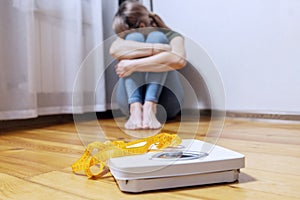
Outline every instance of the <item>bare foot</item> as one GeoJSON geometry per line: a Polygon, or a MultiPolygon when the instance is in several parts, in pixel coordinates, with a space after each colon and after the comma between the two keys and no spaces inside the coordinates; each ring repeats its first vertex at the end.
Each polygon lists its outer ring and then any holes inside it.
{"type": "Polygon", "coordinates": [[[128,120],[125,124],[125,128],[127,129],[134,130],[138,129],[142,129],[142,104],[138,102],[137,102],[130,104],[130,116],[128,120]]]}
{"type": "Polygon", "coordinates": [[[157,129],[161,128],[161,123],[157,120],[156,115],[156,108],[157,104],[153,102],[149,101],[146,101],[143,106],[143,129],[157,129]]]}

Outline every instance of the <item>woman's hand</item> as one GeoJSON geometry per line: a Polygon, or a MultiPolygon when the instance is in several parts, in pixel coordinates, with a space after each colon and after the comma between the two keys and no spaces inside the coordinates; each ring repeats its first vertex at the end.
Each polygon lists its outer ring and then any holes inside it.
{"type": "Polygon", "coordinates": [[[121,60],[115,67],[116,74],[121,78],[126,77],[130,75],[134,72],[133,68],[133,64],[134,60],[124,59],[125,60],[121,60]]]}

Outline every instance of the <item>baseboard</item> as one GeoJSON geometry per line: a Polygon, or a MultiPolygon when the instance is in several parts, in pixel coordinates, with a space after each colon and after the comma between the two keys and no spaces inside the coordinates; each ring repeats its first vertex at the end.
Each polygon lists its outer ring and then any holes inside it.
{"type": "Polygon", "coordinates": [[[245,118],[260,119],[277,120],[296,121],[300,121],[300,114],[294,114],[296,113],[291,114],[287,113],[267,113],[251,112],[247,112],[231,111],[227,111],[226,114],[227,117],[236,118],[245,118]]]}
{"type": "MultiPolygon", "coordinates": [[[[72,114],[62,114],[58,115],[54,115],[42,116],[36,118],[17,120],[0,120],[0,133],[5,131],[21,129],[43,127],[57,124],[68,123],[73,123],[74,119],[72,114]]],[[[226,111],[226,118],[237,118],[254,119],[277,120],[291,121],[300,122],[300,114],[275,113],[262,113],[246,112],[230,111],[226,111]]],[[[108,110],[108,111],[96,113],[97,118],[100,119],[116,117],[116,115],[121,115],[121,111],[114,111],[108,110]]],[[[186,114],[191,114],[199,112],[199,115],[209,117],[212,115],[212,110],[208,109],[199,110],[193,109],[185,109],[183,112],[186,114]]],[[[220,114],[220,116],[224,114],[224,111],[214,111],[216,115],[220,114]]],[[[87,116],[86,120],[90,119],[87,116]]]]}
{"type": "Polygon", "coordinates": [[[36,118],[25,119],[9,120],[0,120],[0,133],[2,133],[8,131],[13,131],[21,129],[23,130],[26,129],[38,128],[53,125],[73,122],[73,115],[71,114],[57,114],[59,115],[54,115],[40,116],[36,118]]]}

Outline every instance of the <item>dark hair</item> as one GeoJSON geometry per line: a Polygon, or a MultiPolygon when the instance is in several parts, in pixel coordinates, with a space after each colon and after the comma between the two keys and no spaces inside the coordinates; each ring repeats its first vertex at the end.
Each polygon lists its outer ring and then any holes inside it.
{"type": "Polygon", "coordinates": [[[154,22],[156,26],[161,28],[170,29],[164,22],[161,18],[161,17],[154,13],[150,12],[149,15],[151,19],[152,17],[153,24],[154,22]]]}
{"type": "Polygon", "coordinates": [[[125,1],[120,5],[118,10],[114,17],[113,24],[113,29],[116,34],[119,34],[125,31],[127,31],[134,28],[139,28],[140,23],[144,23],[147,27],[150,26],[156,26],[161,28],[165,28],[170,29],[165,24],[161,18],[157,15],[148,11],[149,10],[138,1],[136,0],[128,0],[126,1],[125,1]]]}

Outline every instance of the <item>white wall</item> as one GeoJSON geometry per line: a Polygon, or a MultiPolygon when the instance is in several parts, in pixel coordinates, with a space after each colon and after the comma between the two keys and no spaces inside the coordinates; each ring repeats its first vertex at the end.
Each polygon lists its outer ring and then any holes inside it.
{"type": "Polygon", "coordinates": [[[222,77],[226,95],[226,106],[227,110],[267,113],[279,113],[300,114],[300,0],[244,0],[190,0],[186,1],[180,0],[153,0],[154,12],[158,13],[170,27],[180,32],[206,49],[206,50],[215,63],[222,77]]]}

